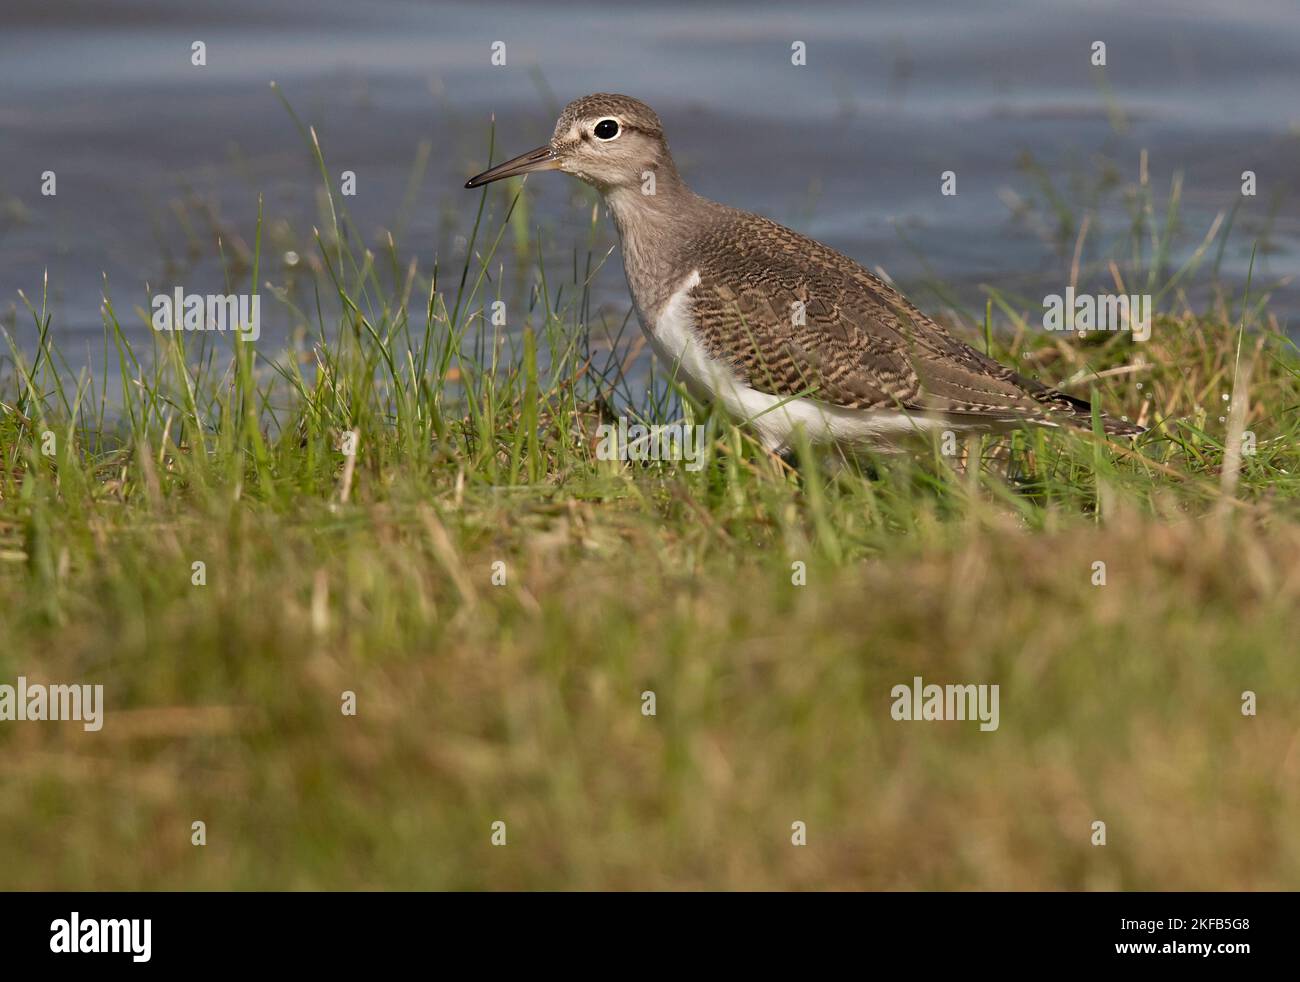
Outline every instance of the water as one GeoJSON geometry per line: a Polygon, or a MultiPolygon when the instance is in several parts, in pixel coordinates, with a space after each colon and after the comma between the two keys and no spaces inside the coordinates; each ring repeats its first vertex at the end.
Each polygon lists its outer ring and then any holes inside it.
{"type": "MultiPolygon", "coordinates": [[[[369,245],[396,228],[401,264],[457,266],[478,198],[460,186],[486,164],[489,118],[496,114],[499,159],[544,142],[564,101],[592,91],[620,91],[646,100],[660,112],[680,167],[697,191],[796,227],[894,277],[925,307],[982,311],[987,285],[1032,304],[1063,288],[1074,241],[1055,243],[1056,221],[1022,160],[1033,158],[1069,200],[1081,205],[1108,166],[1121,183],[1136,181],[1142,149],[1159,199],[1176,171],[1183,173],[1182,230],[1175,262],[1187,255],[1218,213],[1241,203],[1219,266],[1229,285],[1241,285],[1256,241],[1255,289],[1273,288],[1272,311],[1291,324],[1300,305],[1293,282],[1300,258],[1300,6],[1293,0],[1115,3],[1079,0],[848,3],[767,7],[686,3],[453,3],[232,0],[88,0],[11,3],[0,36],[0,319],[28,343],[34,334],[16,292],[38,297],[48,269],[55,338],[71,358],[99,359],[103,280],[128,331],[146,340],[148,292],[225,290],[213,225],[222,229],[228,258],[252,242],[259,192],[269,218],[262,278],[302,298],[303,277],[286,252],[312,253],[311,226],[322,222],[317,172],[301,137],[268,83],[276,79],[303,120],[317,127],[331,172],[356,171],[359,192],[345,204],[369,245]],[[433,145],[429,164],[403,206],[421,141],[433,145]],[[1259,196],[1241,198],[1241,171],[1258,173],[1259,196]],[[1105,76],[1089,64],[1090,45],[1107,44],[1105,76]],[[940,195],[940,174],[955,171],[958,195],[940,195]],[[40,195],[41,173],[57,174],[57,196],[40,195]],[[791,65],[793,41],[807,43],[807,66],[791,65]],[[506,42],[507,65],[490,64],[492,42],[506,42]],[[207,66],[189,61],[195,40],[206,43],[207,66]],[[1016,198],[1041,206],[1018,217],[1016,198]]],[[[531,219],[558,274],[614,243],[607,220],[590,239],[590,193],[560,174],[530,178],[531,219]]],[[[1111,194],[1085,246],[1085,267],[1097,269],[1127,224],[1120,196],[1111,194]]],[[[616,257],[593,280],[596,305],[616,325],[629,304],[616,257]]],[[[264,335],[273,343],[304,320],[289,308],[269,301],[263,308],[264,335]]],[[[1208,261],[1190,292],[1199,297],[1209,280],[1208,261]]]]}

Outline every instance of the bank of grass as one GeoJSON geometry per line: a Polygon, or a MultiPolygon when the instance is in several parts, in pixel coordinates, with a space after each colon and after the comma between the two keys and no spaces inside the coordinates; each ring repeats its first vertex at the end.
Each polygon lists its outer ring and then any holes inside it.
{"type": "Polygon", "coordinates": [[[618,354],[590,343],[584,277],[538,285],[523,333],[497,332],[483,310],[501,283],[486,272],[513,222],[505,195],[474,229],[463,268],[426,276],[350,248],[343,215],[318,240],[319,289],[344,312],[282,354],[167,335],[134,352],[110,302],[104,316],[121,399],[97,377],[68,370],[42,300],[31,303],[40,344],[9,347],[0,400],[0,681],[102,682],[109,706],[101,732],[70,723],[0,723],[0,888],[804,888],[1293,889],[1300,885],[1300,530],[1297,518],[1299,358],[1257,297],[1157,317],[1147,344],[1117,334],[1082,340],[1026,329],[1010,306],[961,331],[1002,359],[1152,427],[1135,446],[1076,432],[1024,432],[944,452],[938,442],[862,463],[805,455],[797,470],[763,453],[732,422],[687,408],[709,427],[704,468],[597,461],[594,427],[616,411],[664,422],[679,415],[660,382],[647,396],[629,382],[618,354]],[[891,720],[891,688],[920,675],[929,683],[998,683],[1001,726],[891,720]],[[793,822],[807,823],[807,846],[791,845],[793,822]],[[206,846],[192,846],[193,822],[206,823],[206,846]],[[1256,693],[1258,715],[1242,715],[1244,692],[1256,693]],[[493,822],[505,822],[507,845],[492,845],[493,822]]]}

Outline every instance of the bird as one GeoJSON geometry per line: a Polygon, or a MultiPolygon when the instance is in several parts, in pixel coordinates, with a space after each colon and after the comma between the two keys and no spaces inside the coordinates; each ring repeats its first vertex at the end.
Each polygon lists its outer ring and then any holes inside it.
{"type": "MultiPolygon", "coordinates": [[[[471,177],[464,187],[472,189],[509,177],[553,169],[573,176],[598,190],[616,227],[624,270],[638,321],[654,352],[691,396],[702,403],[720,403],[774,454],[793,454],[801,427],[811,444],[889,450],[910,434],[1003,432],[1020,427],[1091,427],[1094,414],[1090,403],[1020,374],[955,337],[891,285],[842,253],[767,218],[713,201],[690,191],[673,160],[659,115],[646,104],[626,95],[598,93],[571,101],[560,114],[550,142],[471,177]]],[[[1136,436],[1142,427],[1099,413],[1102,430],[1110,436],[1136,436]]]]}

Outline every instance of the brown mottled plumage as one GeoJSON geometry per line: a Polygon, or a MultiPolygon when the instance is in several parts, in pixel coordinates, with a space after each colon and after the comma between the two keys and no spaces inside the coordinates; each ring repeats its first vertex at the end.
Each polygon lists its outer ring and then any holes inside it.
{"type": "MultiPolygon", "coordinates": [[[[531,170],[561,169],[595,186],[604,196],[619,231],[626,274],[640,321],[659,354],[677,367],[695,394],[720,399],[732,412],[751,419],[772,449],[784,449],[795,424],[809,425],[814,439],[877,443],[920,428],[997,429],[1026,424],[1091,426],[1092,412],[1088,403],[1022,376],[953,337],[892,287],[846,256],[770,220],[704,199],[685,187],[672,160],[658,116],[647,105],[625,96],[598,93],[569,103],[561,115],[549,144],[470,179],[467,188],[531,170]]],[[[1106,433],[1128,436],[1142,432],[1139,426],[1101,416],[1106,433]]]]}

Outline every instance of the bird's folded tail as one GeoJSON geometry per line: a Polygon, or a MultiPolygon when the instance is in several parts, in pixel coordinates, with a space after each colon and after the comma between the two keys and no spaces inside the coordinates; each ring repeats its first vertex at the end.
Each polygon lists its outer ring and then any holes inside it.
{"type": "MultiPolygon", "coordinates": [[[[1047,409],[1053,421],[1060,421],[1079,428],[1091,430],[1093,423],[1093,409],[1088,401],[1076,398],[1058,390],[1036,383],[1025,386],[1033,398],[1047,409]]],[[[1099,413],[1099,421],[1105,434],[1113,436],[1137,436],[1146,432],[1146,428],[1130,422],[1099,413]]]]}

